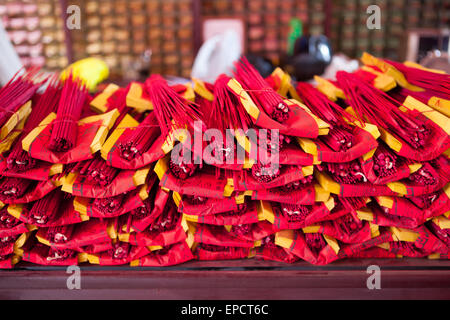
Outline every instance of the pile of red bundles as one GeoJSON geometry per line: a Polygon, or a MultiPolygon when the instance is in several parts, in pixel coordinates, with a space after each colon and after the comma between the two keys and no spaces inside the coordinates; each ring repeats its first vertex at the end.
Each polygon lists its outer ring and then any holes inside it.
{"type": "Polygon", "coordinates": [[[420,257],[448,259],[450,251],[450,140],[449,75],[408,62],[402,64],[363,54],[363,67],[353,73],[338,72],[335,81],[316,77],[317,84],[297,83],[278,68],[265,80],[244,57],[236,62],[235,76],[220,75],[212,85],[196,79],[187,84],[169,84],[161,75],[151,75],[144,83],[133,82],[123,88],[111,83],[91,97],[81,80],[71,75],[61,81],[57,75],[45,78],[35,69],[17,75],[0,90],[0,268],[13,268],[16,264],[65,265],[84,264],[164,267],[195,260],[262,259],[285,263],[301,261],[321,265],[342,259],[420,257]],[[46,90],[38,90],[45,81],[46,90]]]}

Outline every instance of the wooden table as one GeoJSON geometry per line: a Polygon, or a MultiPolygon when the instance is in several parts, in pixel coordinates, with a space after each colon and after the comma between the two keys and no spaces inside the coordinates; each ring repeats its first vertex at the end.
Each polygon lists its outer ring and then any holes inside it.
{"type": "Polygon", "coordinates": [[[41,267],[22,264],[15,269],[0,271],[0,299],[202,299],[349,299],[353,298],[362,299],[450,299],[450,261],[442,261],[422,259],[361,259],[338,261],[326,266],[314,266],[302,261],[291,265],[251,259],[232,261],[193,261],[178,266],[163,268],[139,268],[123,267],[81,266],[81,290],[68,290],[66,284],[68,276],[65,267],[41,267]],[[369,274],[366,273],[368,265],[378,265],[381,269],[381,290],[368,290],[366,283],[369,274]]]}

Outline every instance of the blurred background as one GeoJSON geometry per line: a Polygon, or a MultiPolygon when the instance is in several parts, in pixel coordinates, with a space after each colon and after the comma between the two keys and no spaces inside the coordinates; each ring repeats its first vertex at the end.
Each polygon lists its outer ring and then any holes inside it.
{"type": "MultiPolygon", "coordinates": [[[[332,60],[333,55],[340,58],[337,63],[348,63],[348,59],[359,58],[363,51],[395,60],[407,59],[430,64],[442,63],[446,68],[448,64],[448,40],[450,20],[450,0],[204,0],[34,0],[30,1],[0,0],[0,20],[24,66],[37,65],[49,70],[60,70],[72,62],[87,57],[101,57],[110,67],[110,79],[124,80],[144,77],[151,72],[189,78],[197,54],[203,43],[226,29],[232,30],[236,37],[228,41],[238,41],[240,45],[237,50],[248,55],[263,73],[277,65],[283,66],[299,79],[308,79],[312,73],[323,73],[332,60]],[[81,16],[81,28],[70,30],[66,27],[67,14],[64,9],[69,5],[79,5],[81,16]],[[368,18],[367,7],[374,4],[378,5],[381,13],[381,29],[370,30],[366,24],[368,18]]],[[[209,58],[216,47],[212,45],[211,49],[204,51],[209,58]]]]}

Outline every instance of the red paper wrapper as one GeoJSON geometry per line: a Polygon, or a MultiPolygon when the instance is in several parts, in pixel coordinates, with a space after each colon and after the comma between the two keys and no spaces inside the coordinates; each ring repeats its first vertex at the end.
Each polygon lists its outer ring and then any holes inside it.
{"type": "Polygon", "coordinates": [[[403,140],[395,135],[395,133],[390,133],[395,137],[401,142],[401,148],[396,152],[400,155],[406,158],[418,161],[429,161],[435,159],[448,149],[450,148],[450,138],[448,134],[439,126],[416,110],[415,110],[405,112],[418,119],[421,119],[426,126],[429,131],[429,138],[424,147],[420,148],[416,150],[411,147],[408,143],[403,142],[403,140]]]}
{"type": "Polygon", "coordinates": [[[113,245],[112,241],[108,241],[108,242],[94,244],[78,248],[75,249],[76,251],[84,253],[93,254],[99,253],[113,249],[113,245]]]}
{"type": "Polygon", "coordinates": [[[8,213],[7,207],[4,207],[4,208],[0,210],[0,238],[8,237],[13,236],[19,234],[25,233],[29,231],[25,223],[24,223],[18,219],[17,219],[8,213]]]}
{"type": "Polygon", "coordinates": [[[162,177],[160,177],[160,186],[179,193],[185,195],[199,196],[211,198],[222,199],[224,198],[224,192],[227,181],[226,179],[217,177],[215,169],[205,166],[202,170],[184,180],[178,179],[174,176],[170,170],[166,171],[162,177]]]}
{"type": "Polygon", "coordinates": [[[300,167],[296,166],[280,166],[279,172],[280,174],[274,177],[267,175],[255,176],[254,166],[251,172],[246,172],[234,173],[234,191],[259,190],[264,190],[284,186],[297,181],[304,179],[305,177],[300,167]],[[264,181],[265,178],[267,182],[264,181]]]}
{"type": "Polygon", "coordinates": [[[131,230],[138,232],[142,232],[161,215],[164,211],[169,200],[171,194],[161,189],[158,189],[154,198],[150,197],[144,201],[144,205],[130,212],[128,216],[122,217],[119,221],[120,225],[122,226],[120,230],[128,232],[131,230]]]}
{"type": "Polygon", "coordinates": [[[13,254],[6,256],[0,256],[0,269],[10,269],[14,268],[15,263],[18,257],[13,254]]]}
{"type": "Polygon", "coordinates": [[[433,193],[443,188],[450,180],[450,162],[444,155],[432,161],[424,163],[422,167],[407,178],[397,182],[390,183],[389,188],[407,197],[413,197],[433,193]]]}
{"type": "Polygon", "coordinates": [[[313,205],[315,202],[315,189],[313,184],[306,184],[303,188],[295,190],[284,190],[280,188],[276,188],[270,189],[253,191],[251,195],[251,200],[264,200],[276,202],[303,205],[313,205]]]}
{"type": "Polygon", "coordinates": [[[321,223],[320,227],[319,232],[330,236],[344,243],[361,243],[369,240],[372,238],[370,224],[366,221],[361,221],[354,218],[350,213],[332,221],[328,221],[321,223]]]}
{"type": "Polygon", "coordinates": [[[272,207],[273,217],[273,222],[271,218],[270,220],[277,228],[281,230],[286,229],[299,229],[313,224],[321,221],[326,220],[330,213],[329,208],[323,203],[317,203],[311,206],[285,204],[273,203],[272,207]]]}
{"type": "Polygon", "coordinates": [[[372,223],[376,224],[380,226],[392,226],[404,228],[414,228],[418,226],[420,217],[410,217],[392,213],[392,211],[384,207],[380,207],[376,204],[371,203],[368,207],[370,208],[373,213],[373,219],[372,223]]]}
{"type": "Polygon", "coordinates": [[[119,238],[123,241],[128,242],[133,245],[140,246],[160,246],[164,247],[185,240],[186,238],[186,232],[183,227],[181,215],[177,212],[175,207],[171,205],[162,212],[161,215],[154,220],[149,227],[142,232],[133,232],[129,234],[119,234],[119,238]]]}
{"type": "Polygon", "coordinates": [[[100,198],[96,199],[90,198],[74,198],[77,203],[85,208],[87,216],[91,217],[100,218],[108,218],[120,216],[129,212],[142,205],[143,205],[143,201],[140,197],[138,191],[134,190],[133,191],[109,198],[100,198]],[[114,205],[109,202],[118,202],[119,204],[109,211],[107,209],[114,205]]]}
{"type": "Polygon", "coordinates": [[[53,163],[61,163],[65,164],[70,163],[77,162],[93,158],[94,155],[90,152],[90,147],[99,129],[103,126],[102,121],[97,121],[91,123],[83,124],[79,124],[76,139],[76,145],[71,149],[65,152],[59,152],[53,151],[48,148],[50,142],[51,134],[52,124],[46,126],[44,130],[38,134],[30,144],[28,151],[33,158],[53,163]]]}
{"type": "Polygon", "coordinates": [[[16,245],[16,241],[19,239],[20,235],[18,234],[15,235],[2,237],[0,240],[0,256],[4,256],[4,257],[8,256],[14,252],[14,249],[16,245]]]}
{"type": "Polygon", "coordinates": [[[36,235],[40,242],[57,249],[72,249],[100,243],[104,243],[111,240],[116,235],[115,231],[117,230],[117,219],[110,219],[106,220],[92,220],[78,224],[75,227],[70,238],[65,243],[55,243],[46,238],[48,232],[48,228],[40,228],[36,235]]]}
{"type": "MultiPolygon", "coordinates": [[[[283,143],[283,145],[279,147],[278,160],[279,164],[284,165],[307,166],[313,165],[314,159],[313,155],[307,153],[302,150],[297,144],[291,143],[283,143]]],[[[203,155],[203,161],[221,169],[226,169],[230,170],[239,171],[244,170],[244,164],[238,164],[237,151],[234,151],[235,159],[229,164],[226,163],[227,159],[225,157],[223,160],[224,164],[217,164],[215,160],[211,154],[207,153],[203,155]]],[[[259,149],[254,153],[258,154],[263,154],[267,151],[259,151],[259,149]]],[[[242,148],[239,144],[236,148],[242,148]]],[[[205,142],[204,147],[208,145],[205,142]]],[[[282,138],[280,135],[280,141],[282,138]]]]}
{"type": "Polygon", "coordinates": [[[375,185],[367,181],[366,182],[350,184],[336,181],[336,178],[323,171],[321,172],[316,172],[315,176],[318,181],[323,188],[328,191],[341,197],[358,197],[381,196],[383,195],[388,196],[394,196],[398,194],[391,190],[388,186],[382,185],[375,185]]]}
{"type": "Polygon", "coordinates": [[[8,169],[6,161],[7,160],[0,156],[0,171],[2,176],[20,178],[34,180],[42,181],[46,181],[50,179],[50,176],[59,172],[62,171],[62,164],[60,170],[55,170],[53,163],[46,162],[42,161],[37,161],[36,165],[31,169],[23,171],[16,171],[8,169]]]}
{"type": "Polygon", "coordinates": [[[349,198],[343,198],[335,196],[334,197],[335,206],[334,207],[326,218],[320,221],[334,220],[339,218],[349,213],[356,215],[356,210],[360,209],[365,207],[368,199],[363,197],[349,198]]]}
{"type": "Polygon", "coordinates": [[[406,241],[399,239],[401,241],[391,241],[389,244],[389,251],[396,254],[409,257],[424,257],[429,255],[433,253],[439,253],[448,254],[449,250],[448,246],[444,243],[429,230],[424,224],[418,227],[406,230],[408,232],[415,234],[415,241],[406,241]]]}
{"type": "Polygon", "coordinates": [[[440,227],[435,223],[432,221],[430,221],[428,225],[428,226],[430,230],[433,234],[435,236],[442,242],[446,245],[450,253],[450,229],[444,229],[440,227]]]}
{"type": "MultiPolygon", "coordinates": [[[[148,150],[138,155],[132,159],[128,160],[121,157],[120,145],[128,140],[128,137],[133,133],[133,129],[126,129],[110,148],[106,154],[105,160],[113,167],[128,170],[135,170],[146,166],[164,157],[166,154],[164,147],[167,138],[162,135],[159,129],[158,124],[155,119],[154,123],[155,129],[154,141],[148,150]]],[[[124,126],[119,126],[119,129],[126,127],[124,126]]]]}
{"type": "MultiPolygon", "coordinates": [[[[388,198],[393,204],[385,204],[382,198],[376,198],[381,208],[377,206],[372,206],[377,209],[376,213],[380,215],[378,222],[382,223],[383,218],[389,219],[396,219],[391,217],[392,215],[405,218],[407,218],[402,221],[408,224],[404,227],[415,227],[426,222],[430,218],[441,215],[450,210],[450,201],[447,195],[443,191],[432,194],[413,198],[415,201],[420,200],[429,203],[425,206],[419,207],[410,199],[396,197],[388,198]]],[[[386,225],[385,223],[380,225],[386,225]]]]}
{"type": "Polygon", "coordinates": [[[374,156],[367,160],[361,162],[362,171],[370,182],[374,184],[383,185],[387,184],[389,182],[397,181],[409,177],[411,171],[408,165],[411,161],[395,154],[384,145],[380,143],[380,146],[375,153],[374,156]]]}
{"type": "Polygon", "coordinates": [[[8,208],[9,213],[21,221],[28,224],[39,225],[39,227],[54,227],[67,225],[79,223],[88,220],[88,217],[82,215],[74,210],[72,200],[67,199],[60,201],[59,207],[55,210],[55,214],[51,216],[49,220],[45,223],[37,224],[35,219],[30,216],[30,211],[34,203],[32,203],[25,205],[10,205],[9,210],[8,208]]]}
{"type": "Polygon", "coordinates": [[[233,211],[221,213],[210,215],[203,215],[199,216],[197,215],[193,215],[187,218],[187,220],[205,224],[220,225],[236,225],[251,224],[259,222],[257,207],[255,202],[250,202],[244,206],[242,210],[238,211],[233,211]]]}
{"type": "Polygon", "coordinates": [[[108,250],[108,251],[95,254],[89,254],[88,259],[91,264],[96,264],[109,266],[114,265],[122,265],[127,264],[134,260],[141,258],[147,255],[151,251],[146,247],[142,247],[132,246],[128,243],[119,242],[112,244],[113,248],[108,250]]]}
{"type": "Polygon", "coordinates": [[[284,248],[280,247],[275,244],[274,236],[269,236],[262,240],[262,245],[256,248],[256,253],[255,257],[258,259],[288,263],[293,263],[299,260],[299,257],[294,255],[284,248]]]}
{"type": "Polygon", "coordinates": [[[245,240],[236,236],[232,233],[228,232],[223,226],[205,225],[199,224],[196,229],[194,235],[194,242],[218,246],[232,247],[236,247],[251,248],[254,246],[254,241],[245,240]]]}
{"type": "Polygon", "coordinates": [[[232,211],[240,211],[244,204],[237,204],[235,198],[216,199],[204,197],[190,196],[183,195],[178,205],[179,212],[181,212],[190,215],[196,215],[200,216],[209,215],[213,215],[227,212],[232,211]]]}
{"type": "Polygon", "coordinates": [[[361,157],[370,151],[376,148],[378,144],[375,138],[368,132],[358,127],[354,127],[352,132],[354,140],[352,146],[347,150],[338,152],[334,151],[323,142],[317,139],[313,141],[316,146],[317,150],[317,159],[320,161],[334,163],[343,163],[352,161],[361,157]]]}
{"type": "Polygon", "coordinates": [[[104,186],[89,181],[85,181],[83,177],[76,174],[73,177],[70,173],[63,183],[63,191],[68,192],[76,196],[91,198],[104,198],[113,197],[123,193],[131,191],[135,189],[140,185],[144,183],[150,168],[146,168],[139,171],[129,170],[120,171],[111,184],[104,186]]]}
{"type": "Polygon", "coordinates": [[[189,247],[185,241],[181,242],[159,250],[153,251],[147,255],[137,260],[131,262],[131,266],[152,267],[157,267],[170,266],[180,264],[193,259],[194,257],[189,247]]]}
{"type": "Polygon", "coordinates": [[[77,252],[73,250],[67,249],[62,249],[62,250],[51,248],[42,244],[37,242],[35,238],[30,238],[23,247],[22,260],[34,263],[40,265],[63,266],[77,265],[78,261],[77,252]]]}
{"type": "Polygon", "coordinates": [[[243,240],[250,242],[254,242],[259,241],[267,237],[276,233],[279,229],[267,221],[258,221],[260,222],[249,224],[233,225],[230,230],[229,233],[234,236],[243,240]]]}
{"type": "Polygon", "coordinates": [[[197,246],[194,252],[195,258],[198,260],[228,260],[248,258],[252,256],[253,248],[237,247],[230,247],[211,245],[201,243],[197,245],[197,246]]]}
{"type": "MultiPolygon", "coordinates": [[[[0,194],[0,200],[5,203],[11,204],[28,203],[38,200],[42,198],[52,191],[57,188],[53,179],[45,181],[30,181],[26,189],[21,192],[5,194],[0,194]]],[[[4,178],[0,184],[4,186],[4,190],[11,190],[8,186],[14,187],[14,184],[10,184],[10,182],[18,178],[4,178]]]]}
{"type": "Polygon", "coordinates": [[[362,259],[367,258],[373,259],[388,258],[396,258],[396,254],[379,247],[373,247],[362,251],[356,252],[353,254],[348,256],[348,258],[358,258],[362,259]]]}
{"type": "Polygon", "coordinates": [[[379,236],[361,243],[354,244],[340,245],[339,251],[337,254],[331,246],[325,243],[321,247],[318,251],[310,247],[305,239],[305,235],[299,231],[293,231],[292,240],[290,246],[287,248],[289,252],[312,264],[323,265],[330,263],[336,260],[353,256],[359,252],[378,245],[392,240],[392,236],[390,232],[384,232],[379,236]]]}

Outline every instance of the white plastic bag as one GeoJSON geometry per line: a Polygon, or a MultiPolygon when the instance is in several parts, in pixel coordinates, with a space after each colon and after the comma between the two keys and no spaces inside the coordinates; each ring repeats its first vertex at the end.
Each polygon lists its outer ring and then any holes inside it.
{"type": "Polygon", "coordinates": [[[239,59],[242,53],[242,47],[239,38],[235,32],[231,31],[226,31],[223,33],[212,37],[203,43],[195,59],[191,74],[191,78],[196,78],[208,82],[213,83],[220,74],[224,73],[231,76],[231,71],[233,68],[233,62],[239,59]]]}

